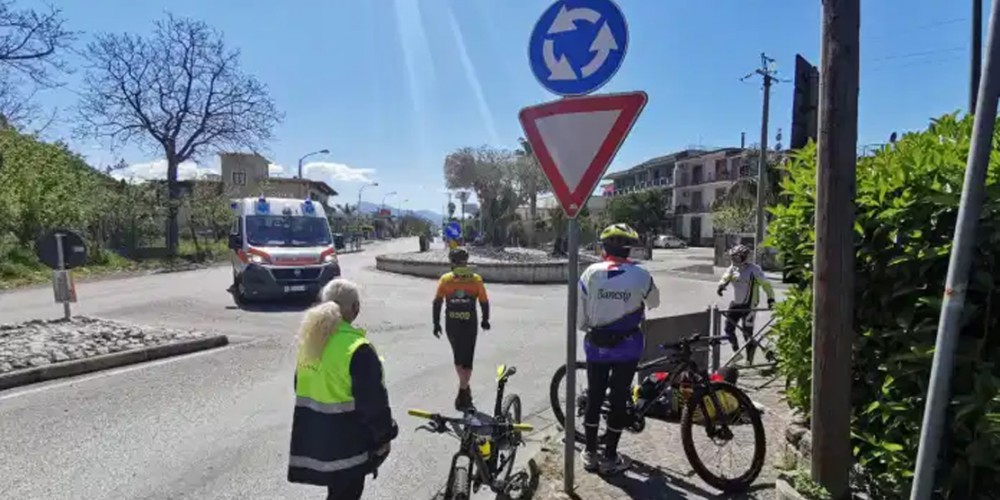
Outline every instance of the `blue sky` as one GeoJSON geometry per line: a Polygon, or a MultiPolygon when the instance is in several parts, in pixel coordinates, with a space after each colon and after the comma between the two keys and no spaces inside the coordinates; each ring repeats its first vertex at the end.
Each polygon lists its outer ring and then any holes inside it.
{"type": "MultiPolygon", "coordinates": [[[[522,133],[516,117],[519,108],[553,99],[539,86],[529,69],[525,47],[534,22],[551,2],[547,0],[298,0],[291,2],[252,0],[74,0],[58,2],[73,29],[82,31],[81,44],[97,31],[146,33],[165,11],[198,18],[223,31],[228,45],[242,49],[243,68],[267,84],[285,117],[265,155],[290,173],[302,154],[328,147],[332,154],[312,158],[325,163],[309,170],[341,192],[340,202],[356,200],[359,184],[369,178],[381,184],[365,190],[365,200],[379,203],[387,192],[398,192],[387,201],[411,209],[441,210],[445,202],[442,166],[444,155],[459,147],[486,144],[513,147],[522,133]]],[[[776,59],[780,77],[792,78],[796,52],[819,64],[821,2],[798,0],[619,0],[630,27],[629,51],[621,70],[602,91],[646,90],[651,100],[610,170],[617,170],[688,145],[735,146],[746,131],[748,143],[758,141],[761,98],[759,79],[739,81],[758,65],[761,51],[776,59]]],[[[967,98],[970,11],[967,1],[911,0],[862,2],[860,144],[884,142],[891,132],[923,128],[931,117],[964,108],[967,98]]],[[[92,140],[72,140],[68,120],[79,75],[66,77],[66,88],[43,93],[43,103],[60,109],[60,119],[44,133],[47,139],[64,139],[94,164],[105,165],[121,157],[134,164],[136,175],[155,175],[162,154],[127,147],[114,152],[92,140]]],[[[788,143],[792,84],[776,84],[772,97],[771,143],[779,127],[788,143]]],[[[42,2],[19,0],[18,6],[34,7],[42,2]]],[[[218,161],[212,157],[201,167],[213,168],[218,161]]]]}

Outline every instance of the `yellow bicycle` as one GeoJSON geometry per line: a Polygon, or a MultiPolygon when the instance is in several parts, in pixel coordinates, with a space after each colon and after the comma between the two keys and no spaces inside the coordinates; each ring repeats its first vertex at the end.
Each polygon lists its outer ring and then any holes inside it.
{"type": "Polygon", "coordinates": [[[460,417],[451,417],[416,409],[408,410],[409,415],[430,420],[428,424],[422,425],[417,429],[437,433],[450,433],[460,440],[459,450],[453,455],[443,500],[467,500],[485,484],[502,499],[522,499],[531,494],[533,477],[526,471],[513,473],[513,469],[517,448],[523,445],[522,432],[533,431],[533,426],[521,422],[521,402],[518,395],[510,394],[504,397],[504,389],[508,378],[516,373],[516,368],[502,365],[497,370],[498,383],[494,413],[490,415],[474,410],[469,410],[460,417]]]}

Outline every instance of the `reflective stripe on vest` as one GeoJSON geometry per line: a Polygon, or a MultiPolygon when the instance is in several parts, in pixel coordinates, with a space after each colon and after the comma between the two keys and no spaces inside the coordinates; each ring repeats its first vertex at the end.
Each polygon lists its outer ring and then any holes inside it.
{"type": "Polygon", "coordinates": [[[296,407],[302,407],[309,408],[315,411],[326,414],[334,414],[351,412],[355,410],[355,405],[354,401],[350,401],[341,403],[324,403],[302,396],[298,396],[296,402],[296,407]]]}
{"type": "Polygon", "coordinates": [[[291,456],[288,464],[292,467],[298,467],[313,470],[319,472],[333,472],[345,470],[365,464],[369,459],[369,453],[363,453],[350,457],[332,461],[324,461],[302,456],[291,456]]]}

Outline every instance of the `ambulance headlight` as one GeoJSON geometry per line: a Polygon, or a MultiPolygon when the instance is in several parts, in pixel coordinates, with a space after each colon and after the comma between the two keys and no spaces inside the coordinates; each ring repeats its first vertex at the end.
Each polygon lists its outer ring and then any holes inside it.
{"type": "Polygon", "coordinates": [[[323,256],[322,261],[325,264],[333,263],[337,261],[337,258],[335,254],[331,253],[330,253],[323,256]]]}
{"type": "Polygon", "coordinates": [[[262,256],[255,254],[250,254],[250,261],[255,264],[264,264],[267,260],[262,256]]]}

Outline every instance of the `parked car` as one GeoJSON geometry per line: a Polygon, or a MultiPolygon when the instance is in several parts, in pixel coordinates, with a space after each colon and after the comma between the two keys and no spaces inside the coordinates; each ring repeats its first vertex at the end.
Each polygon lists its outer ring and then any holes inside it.
{"type": "Polygon", "coordinates": [[[666,249],[673,248],[687,248],[687,243],[675,235],[669,234],[657,236],[653,243],[653,247],[666,249]]]}

